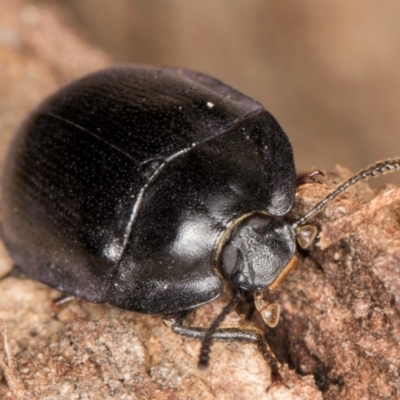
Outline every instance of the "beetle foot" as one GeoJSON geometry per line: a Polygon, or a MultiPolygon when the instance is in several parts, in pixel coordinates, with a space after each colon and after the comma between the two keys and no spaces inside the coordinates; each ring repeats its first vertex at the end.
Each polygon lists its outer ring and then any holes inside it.
{"type": "Polygon", "coordinates": [[[290,389],[290,387],[285,383],[283,378],[279,372],[280,371],[277,371],[271,370],[271,382],[269,386],[267,387],[266,392],[268,392],[271,388],[279,386],[284,386],[288,389],[290,389]]]}
{"type": "Polygon", "coordinates": [[[258,349],[269,366],[271,370],[271,381],[270,385],[266,388],[267,393],[272,387],[280,386],[282,385],[290,389],[288,385],[284,381],[280,373],[280,365],[274,354],[269,347],[262,334],[260,332],[257,341],[258,349]]]}
{"type": "Polygon", "coordinates": [[[320,176],[324,177],[325,176],[323,172],[319,170],[314,170],[310,172],[302,175],[297,178],[297,186],[298,186],[309,183],[317,183],[321,184],[322,182],[317,178],[315,177],[320,176]]]}

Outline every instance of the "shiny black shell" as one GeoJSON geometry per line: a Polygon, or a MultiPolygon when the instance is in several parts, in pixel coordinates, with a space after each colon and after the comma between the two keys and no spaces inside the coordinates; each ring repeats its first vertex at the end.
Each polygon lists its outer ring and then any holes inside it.
{"type": "Polygon", "coordinates": [[[62,291],[93,302],[108,302],[122,308],[148,313],[168,314],[190,309],[215,299],[222,291],[221,277],[216,270],[215,256],[218,242],[230,223],[244,214],[260,211],[279,216],[288,212],[293,204],[296,181],[292,150],[289,140],[275,119],[258,103],[219,81],[201,73],[180,69],[143,66],[119,66],[94,73],[64,87],[48,99],[30,116],[14,139],[4,165],[1,202],[3,239],[18,268],[31,277],[46,283],[62,291]]]}

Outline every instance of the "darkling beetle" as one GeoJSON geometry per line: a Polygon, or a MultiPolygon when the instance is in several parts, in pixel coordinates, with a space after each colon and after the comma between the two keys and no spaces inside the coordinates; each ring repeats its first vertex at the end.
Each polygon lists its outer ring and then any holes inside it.
{"type": "MultiPolygon", "coordinates": [[[[239,300],[244,290],[254,292],[255,304],[267,325],[274,327],[279,320],[279,305],[264,302],[261,291],[276,289],[295,264],[296,241],[305,249],[316,236],[316,228],[305,223],[342,191],[360,180],[400,168],[400,159],[386,160],[364,170],[346,182],[297,221],[288,222],[283,218],[292,208],[297,183],[291,144],[276,120],[260,104],[214,78],[190,70],[144,66],[117,66],[87,76],[64,87],[42,103],[25,122],[13,142],[6,158],[3,173],[1,206],[2,214],[1,232],[5,244],[15,263],[14,270],[74,296],[96,303],[107,302],[121,308],[149,314],[160,314],[175,333],[204,340],[198,365],[207,367],[212,340],[254,342],[271,368],[272,384],[282,382],[278,362],[268,346],[261,331],[251,328],[217,328],[239,300]],[[233,286],[234,297],[209,328],[188,327],[182,323],[188,311],[214,300],[222,294],[224,278],[233,286]]],[[[315,172],[305,177],[305,181],[315,181],[315,172]]]]}

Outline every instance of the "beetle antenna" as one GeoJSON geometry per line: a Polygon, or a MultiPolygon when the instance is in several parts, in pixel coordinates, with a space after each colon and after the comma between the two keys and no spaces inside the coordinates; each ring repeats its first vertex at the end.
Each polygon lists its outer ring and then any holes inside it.
{"type": "Polygon", "coordinates": [[[302,225],[315,215],[321,211],[327,204],[344,191],[351,186],[355,184],[359,181],[368,179],[371,177],[376,177],[387,173],[394,172],[400,168],[400,158],[393,158],[380,161],[360,171],[355,175],[345,182],[339,186],[330,194],[318,203],[306,214],[292,224],[293,231],[297,228],[302,225]]]}
{"type": "Polygon", "coordinates": [[[204,369],[208,367],[212,341],[214,334],[219,326],[225,318],[233,309],[238,303],[242,295],[243,291],[239,288],[235,290],[235,291],[230,302],[225,306],[221,312],[213,322],[206,332],[202,342],[202,346],[200,352],[198,366],[200,369],[204,369]]]}

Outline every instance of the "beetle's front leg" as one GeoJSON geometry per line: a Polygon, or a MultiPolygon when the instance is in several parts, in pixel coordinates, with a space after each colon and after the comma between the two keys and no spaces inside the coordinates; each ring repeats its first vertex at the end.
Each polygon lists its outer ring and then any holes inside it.
{"type": "Polygon", "coordinates": [[[304,174],[297,177],[296,186],[300,186],[304,184],[311,183],[321,183],[321,181],[316,177],[320,176],[324,177],[325,176],[323,172],[319,170],[314,170],[312,171],[304,174]]]}
{"type": "MultiPolygon", "coordinates": [[[[271,369],[271,384],[268,386],[267,391],[272,387],[276,385],[283,385],[288,386],[284,382],[279,370],[279,363],[264,338],[263,332],[254,328],[247,328],[234,327],[230,328],[219,328],[212,334],[212,339],[217,341],[240,342],[255,343],[271,369]]],[[[208,328],[194,327],[189,327],[183,324],[186,313],[183,313],[176,316],[168,316],[163,319],[164,324],[172,329],[176,333],[181,335],[198,339],[204,339],[208,331],[208,328]]],[[[203,366],[200,361],[200,366],[203,366]]]]}

